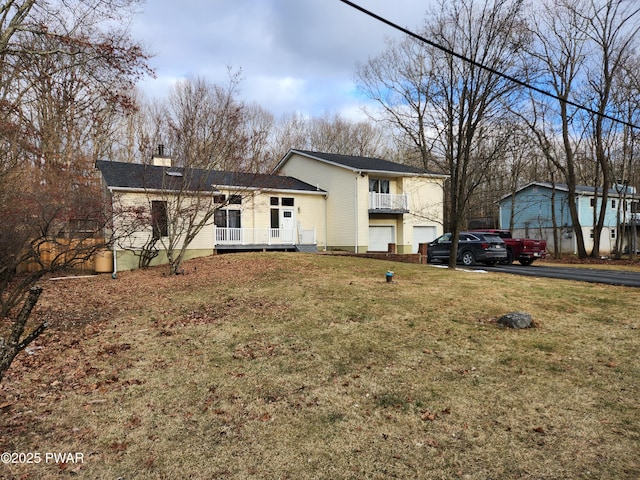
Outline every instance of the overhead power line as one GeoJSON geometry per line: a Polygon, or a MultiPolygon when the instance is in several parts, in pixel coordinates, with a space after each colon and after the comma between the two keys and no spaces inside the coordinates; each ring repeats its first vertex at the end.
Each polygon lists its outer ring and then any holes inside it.
{"type": "Polygon", "coordinates": [[[624,125],[636,129],[640,129],[640,127],[630,122],[605,114],[596,111],[586,106],[560,97],[548,91],[530,84],[512,76],[482,64],[413,32],[348,0],[339,0],[343,3],[413,38],[425,43],[446,53],[503,78],[540,94],[554,99],[590,113],[624,125]]]}

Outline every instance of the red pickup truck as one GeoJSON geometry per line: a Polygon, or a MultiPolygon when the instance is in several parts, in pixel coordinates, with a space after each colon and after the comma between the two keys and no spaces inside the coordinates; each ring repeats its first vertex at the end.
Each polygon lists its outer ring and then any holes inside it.
{"type": "Polygon", "coordinates": [[[520,238],[512,238],[510,230],[490,229],[479,229],[475,231],[495,234],[501,237],[506,244],[508,254],[507,259],[503,264],[511,264],[516,258],[522,265],[527,266],[532,264],[534,260],[538,259],[545,258],[547,254],[547,242],[543,240],[520,238]]]}

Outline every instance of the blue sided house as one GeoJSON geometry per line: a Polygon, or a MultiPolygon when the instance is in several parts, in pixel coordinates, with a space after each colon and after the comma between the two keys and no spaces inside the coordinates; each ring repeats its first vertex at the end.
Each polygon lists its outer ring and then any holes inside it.
{"type": "MultiPolygon", "coordinates": [[[[560,242],[559,248],[561,253],[576,253],[575,232],[568,205],[569,191],[566,184],[555,184],[544,182],[533,182],[501,198],[500,203],[500,227],[512,230],[513,237],[536,238],[547,240],[549,251],[555,250],[553,230],[555,225],[558,230],[560,242]]],[[[616,183],[608,192],[605,221],[600,244],[600,253],[607,256],[617,248],[638,250],[637,226],[640,222],[639,209],[640,196],[636,194],[636,188],[616,183]]],[[[593,247],[594,228],[602,203],[602,189],[584,186],[576,186],[576,202],[580,224],[585,241],[586,250],[590,252],[593,247]]]]}

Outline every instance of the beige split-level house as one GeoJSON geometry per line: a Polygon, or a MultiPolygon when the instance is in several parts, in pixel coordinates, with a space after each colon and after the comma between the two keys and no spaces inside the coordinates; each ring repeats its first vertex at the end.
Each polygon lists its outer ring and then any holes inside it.
{"type": "Polygon", "coordinates": [[[431,241],[442,233],[443,197],[443,183],[447,176],[428,172],[410,166],[376,158],[323,153],[300,150],[290,150],[275,168],[274,173],[291,176],[298,178],[327,192],[326,245],[328,249],[341,249],[361,253],[369,251],[387,251],[389,243],[396,244],[397,253],[417,253],[419,244],[431,241]]]}
{"type": "Polygon", "coordinates": [[[185,259],[227,251],[274,250],[309,251],[344,250],[355,252],[386,251],[390,243],[395,244],[398,253],[416,252],[419,243],[428,242],[441,234],[443,203],[442,184],[446,177],[382,159],[295,150],[290,150],[270,174],[187,170],[173,166],[169,157],[157,156],[150,165],[103,161],[96,162],[114,211],[114,228],[116,240],[113,249],[113,271],[137,268],[140,252],[150,239],[157,238],[156,247],[161,251],[151,264],[165,263],[167,258],[162,251],[162,245],[172,227],[171,212],[177,194],[192,201],[196,208],[215,209],[215,214],[189,245],[185,259]],[[154,220],[145,222],[132,222],[132,216],[154,220]]]}

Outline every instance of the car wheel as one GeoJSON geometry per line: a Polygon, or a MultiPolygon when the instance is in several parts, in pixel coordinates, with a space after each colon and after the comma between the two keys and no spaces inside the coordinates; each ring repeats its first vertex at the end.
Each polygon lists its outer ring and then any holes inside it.
{"type": "Polygon", "coordinates": [[[510,265],[512,264],[514,259],[513,254],[513,253],[509,248],[507,251],[507,258],[503,260],[502,259],[499,263],[503,265],[510,265]]]}
{"type": "Polygon", "coordinates": [[[535,259],[528,258],[530,259],[519,260],[520,264],[524,266],[528,266],[532,264],[534,260],[535,259]]]}
{"type": "Polygon", "coordinates": [[[464,266],[471,266],[475,264],[475,259],[474,254],[470,251],[466,251],[461,254],[461,260],[464,266]]]}

